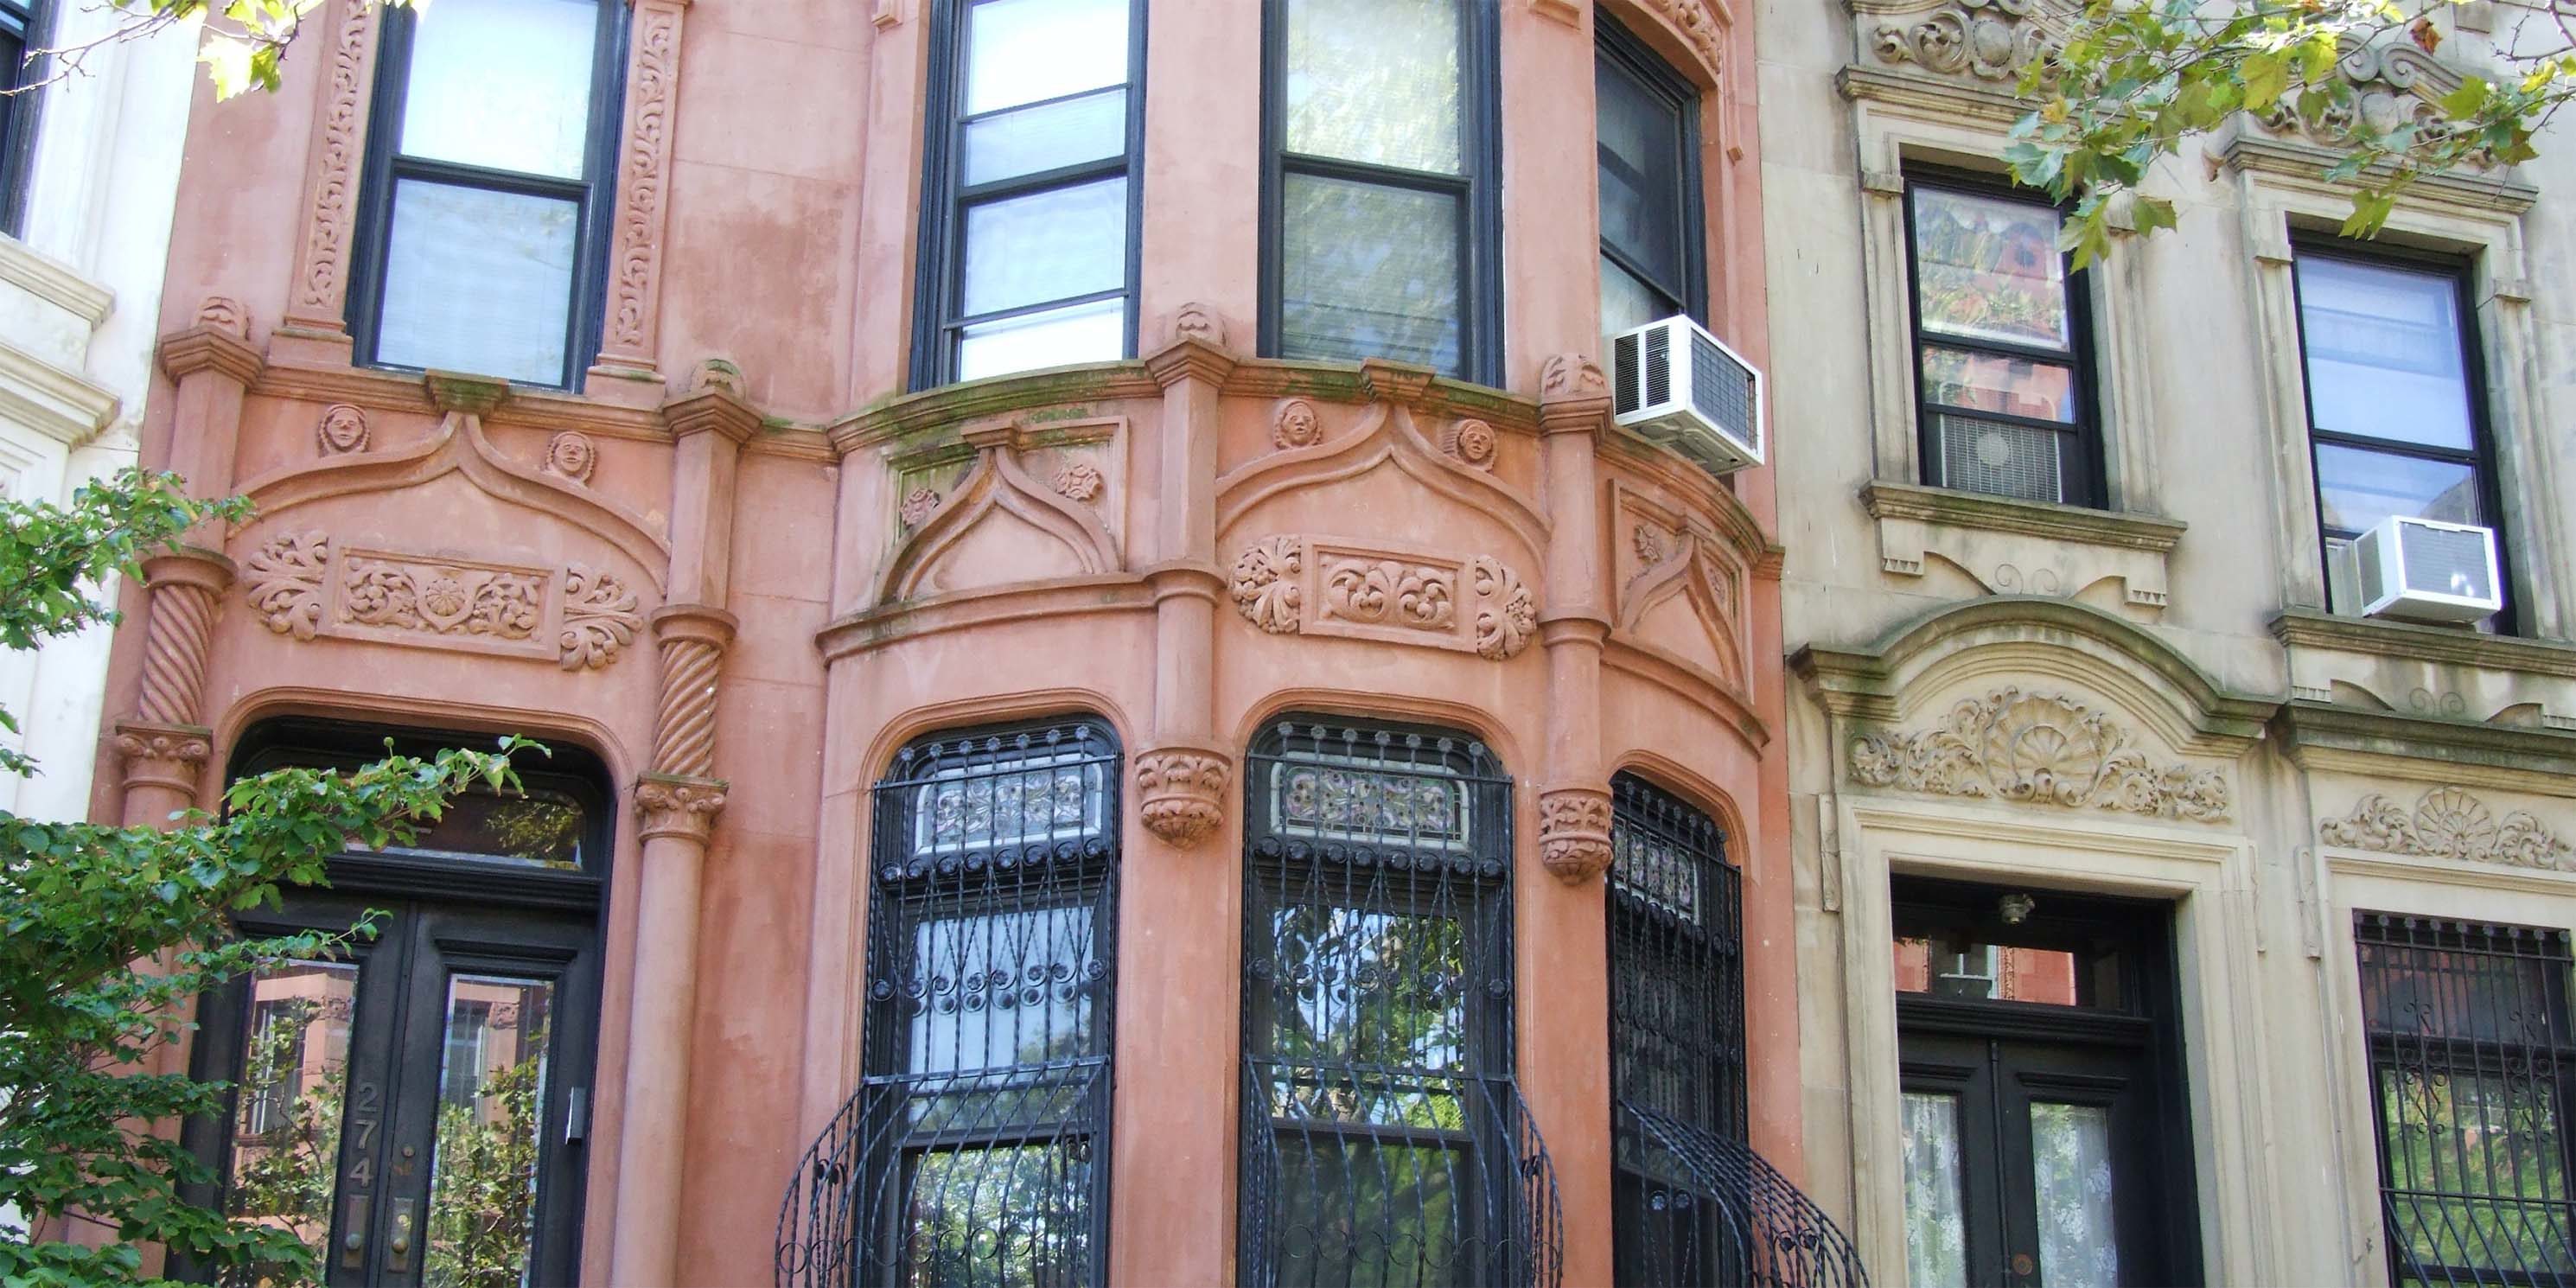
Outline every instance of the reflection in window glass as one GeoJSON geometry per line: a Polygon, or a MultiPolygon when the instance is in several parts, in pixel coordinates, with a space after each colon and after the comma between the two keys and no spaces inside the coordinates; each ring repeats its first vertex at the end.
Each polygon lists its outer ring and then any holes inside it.
{"type": "Polygon", "coordinates": [[[2466,450],[2473,445],[2456,284],[2450,275],[2316,256],[2302,256],[2295,261],[2313,427],[2326,431],[2466,450]]]}
{"type": "Polygon", "coordinates": [[[375,356],[384,365],[451,370],[541,384],[561,383],[568,339],[566,330],[579,236],[580,208],[576,201],[405,179],[397,181],[384,271],[383,310],[375,356]]]}
{"type": "Polygon", "coordinates": [[[1005,1069],[1086,1055],[1092,1046],[1094,993],[1090,985],[1101,973],[1094,936],[1096,911],[1087,904],[923,920],[915,923],[910,990],[920,994],[909,1006],[908,1074],[1005,1069]]]}
{"type": "Polygon", "coordinates": [[[359,967],[348,963],[294,962],[259,974],[250,982],[250,1001],[227,1165],[226,1213],[290,1230],[319,1258],[330,1234],[346,1087],[349,1038],[354,1016],[359,967]]]}
{"type": "Polygon", "coordinates": [[[2474,524],[2482,519],[2477,477],[2471,464],[2384,453],[2323,442],[2315,448],[2321,519],[2330,528],[2354,532],[2364,531],[2392,515],[2474,524]]]}
{"type": "Polygon", "coordinates": [[[1900,1130],[1903,1149],[1904,1204],[1908,1282],[1916,1288],[1967,1288],[1967,1277],[1958,1096],[1946,1094],[1907,1092],[1902,1096],[1900,1130]]]}
{"type": "Polygon", "coordinates": [[[2057,246],[2058,212],[2047,204],[1918,187],[1914,195],[1913,231],[1921,329],[1927,332],[2067,350],[2072,344],[2062,255],[2057,246]]]}
{"type": "Polygon", "coordinates": [[[1125,83],[1128,71],[1128,0],[978,0],[968,8],[965,114],[978,115],[1125,83]]]}
{"type": "Polygon", "coordinates": [[[1094,1264],[1091,1208],[1086,1199],[1093,1190],[1095,1159],[1087,1139],[1040,1144],[926,1151],[910,1155],[905,1162],[908,1203],[902,1217],[907,1259],[905,1285],[1003,1285],[1047,1288],[1084,1282],[1083,1269],[1094,1264]]]}
{"type": "Polygon", "coordinates": [[[2043,1282],[2054,1288],[2115,1288],[2119,1285],[2109,1111],[2102,1106],[2033,1101],[2030,1106],[2032,1157],[2043,1282]]]}
{"type": "Polygon", "coordinates": [[[1970,1000],[1993,1000],[2094,1007],[2119,1007],[2122,1002],[2117,954],[2086,955],[2055,949],[1900,936],[1894,943],[1897,992],[1970,1000]]]}
{"type": "Polygon", "coordinates": [[[1595,65],[1597,166],[1604,332],[1615,333],[1693,309],[1705,270],[1696,209],[1701,201],[1695,130],[1699,91],[1603,13],[1595,17],[1599,45],[1595,65]]]}
{"type": "Polygon", "coordinates": [[[1284,357],[1349,361],[1378,356],[1458,374],[1460,367],[1462,285],[1459,232],[1464,203],[1452,195],[1291,172],[1283,180],[1281,342],[1284,357]]]}
{"type": "Polygon", "coordinates": [[[583,175],[592,104],[591,86],[598,14],[595,0],[442,0],[423,9],[415,22],[400,138],[403,155],[511,172],[577,180],[583,175]]]}
{"type": "Polygon", "coordinates": [[[432,1288],[479,1288],[483,1285],[523,1283],[531,1262],[546,1095],[546,1054],[553,986],[549,981],[459,974],[449,978],[438,1122],[425,1227],[424,1282],[432,1288]]]}
{"type": "Polygon", "coordinates": [[[1455,918],[1353,908],[1292,905],[1275,909],[1272,920],[1278,986],[1271,1004],[1270,1052],[1292,1062],[1357,1064],[1434,1071],[1455,1069],[1462,1064],[1467,1014],[1455,983],[1466,971],[1465,935],[1455,918]]]}
{"type": "Polygon", "coordinates": [[[987,314],[1053,300],[1118,289],[1125,278],[1123,246],[1127,213],[1126,182],[1122,176],[1098,183],[1050,190],[969,207],[966,213],[963,308],[968,314],[987,314]]]}
{"type": "Polygon", "coordinates": [[[388,848],[390,853],[429,857],[465,859],[567,871],[580,869],[587,816],[583,806],[569,794],[538,788],[507,796],[487,789],[471,790],[451,799],[442,817],[423,826],[410,845],[388,848]]]}
{"type": "Polygon", "coordinates": [[[1463,172],[1461,45],[1462,14],[1457,0],[1288,0],[1286,18],[1285,137],[1288,152],[1453,176],[1463,172]]]}
{"type": "Polygon", "coordinates": [[[2021,358],[1926,345],[1921,352],[1923,385],[1926,399],[1944,405],[2030,418],[2072,422],[2076,416],[2074,375],[2071,367],[2021,358]]]}

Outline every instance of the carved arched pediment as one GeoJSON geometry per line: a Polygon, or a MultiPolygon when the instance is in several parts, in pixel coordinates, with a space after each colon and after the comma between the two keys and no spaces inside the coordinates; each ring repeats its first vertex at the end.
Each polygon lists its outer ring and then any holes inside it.
{"type": "Polygon", "coordinates": [[[1355,431],[1270,453],[1221,477],[1217,482],[1217,530],[1222,534],[1262,502],[1299,490],[1334,485],[1385,467],[1398,470],[1425,488],[1497,521],[1523,543],[1525,554],[1536,558],[1546,548],[1548,523],[1534,500],[1517,488],[1442,451],[1422,434],[1407,407],[1382,401],[1372,405],[1355,431]]]}
{"type": "Polygon", "coordinates": [[[666,584],[669,556],[668,541],[639,516],[570,481],[508,459],[484,435],[479,417],[469,412],[450,412],[433,435],[418,442],[390,450],[350,452],[279,470],[249,481],[240,489],[255,504],[260,520],[273,520],[316,502],[358,494],[409,491],[454,473],[492,497],[557,519],[588,532],[626,555],[659,589],[666,584]]]}
{"type": "Polygon", "coordinates": [[[998,569],[1004,581],[1040,581],[1067,575],[1098,575],[1122,566],[1115,539],[1092,509],[1029,476],[1007,429],[977,437],[978,458],[948,496],[932,501],[936,508],[922,516],[880,575],[873,602],[883,604],[964,587],[939,586],[936,573],[946,562],[972,563],[987,580],[998,569]],[[991,559],[951,560],[949,556],[987,540],[1019,551],[991,559]]]}
{"type": "Polygon", "coordinates": [[[1622,591],[1619,630],[1711,668],[1723,684],[1739,691],[1744,688],[1743,645],[1734,575],[1697,533],[1686,532],[1668,541],[1641,525],[1634,535],[1644,568],[1622,591]],[[1659,621],[1677,605],[1693,617],[1682,638],[1659,621]],[[1644,558],[1649,551],[1661,558],[1644,558]]]}

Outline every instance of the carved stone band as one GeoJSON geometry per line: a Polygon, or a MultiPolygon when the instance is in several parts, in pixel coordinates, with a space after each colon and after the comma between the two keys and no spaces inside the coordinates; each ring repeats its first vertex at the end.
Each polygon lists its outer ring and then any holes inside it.
{"type": "Polygon", "coordinates": [[[2226,822],[2231,810],[2229,783],[2219,768],[2197,769],[2181,763],[2156,764],[2132,742],[2132,734],[2106,714],[2067,697],[2008,688],[1957,703],[1939,728],[1917,732],[1869,734],[1854,742],[1849,755],[1853,776],[1860,784],[1934,794],[2113,811],[2203,822],[2226,822]]]}
{"type": "Polygon", "coordinates": [[[2326,845],[2460,861],[2487,862],[2541,870],[2576,871],[2576,851],[2531,813],[2515,810],[2498,817],[2489,806],[2464,790],[2448,786],[2428,790],[2411,811],[2375,793],[2363,797],[2345,817],[2324,822],[2319,833],[2326,845]]]}
{"type": "Polygon", "coordinates": [[[1195,847],[1221,828],[1230,773],[1230,760],[1221,753],[1201,748],[1174,747],[1143,752],[1134,758],[1134,777],[1141,821],[1150,832],[1178,848],[1195,847]]]}
{"type": "Polygon", "coordinates": [[[647,773],[639,778],[635,796],[642,840],[650,841],[659,837],[674,837],[704,843],[711,833],[716,815],[725,807],[728,784],[722,780],[647,773]]]}
{"type": "Polygon", "coordinates": [[[1565,884],[1578,886],[1607,870],[1611,862],[1611,797],[1606,788],[1569,787],[1546,790],[1539,798],[1540,821],[1539,838],[1542,863],[1565,884]]]}
{"type": "Polygon", "coordinates": [[[246,561],[245,596],[272,631],[306,641],[323,635],[505,655],[555,659],[565,671],[596,669],[611,664],[644,624],[637,595],[612,575],[575,563],[555,569],[339,547],[321,530],[275,535],[246,561]]]}
{"type": "Polygon", "coordinates": [[[1514,570],[1491,556],[1457,557],[1363,546],[1315,537],[1275,536],[1245,547],[1236,557],[1229,588],[1239,614],[1267,633],[1350,637],[1458,649],[1499,661],[1525,649],[1538,624],[1538,599],[1514,570]]]}

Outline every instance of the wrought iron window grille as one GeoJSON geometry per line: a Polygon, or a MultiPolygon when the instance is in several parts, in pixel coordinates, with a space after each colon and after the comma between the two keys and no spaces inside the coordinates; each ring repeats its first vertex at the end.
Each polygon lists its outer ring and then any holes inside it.
{"type": "Polygon", "coordinates": [[[1610,963],[1613,1109],[1613,1251],[1617,1282],[1632,1286],[1722,1284],[1848,1288],[1868,1283],[1858,1256],[1838,1226],[1748,1146],[1740,873],[1726,858],[1724,832],[1709,815],[1632,775],[1612,779],[1612,863],[1606,877],[1610,963]]]}
{"type": "Polygon", "coordinates": [[[2576,1027],[2570,1017],[2571,955],[2568,931],[2361,912],[2354,920],[2361,1000],[2370,1059],[2383,1213],[2392,1280],[2401,1285],[2576,1285],[2576,1198],[2569,1193],[2571,1162],[2567,1118],[2576,1085],[2576,1027]]]}
{"type": "Polygon", "coordinates": [[[1104,1284],[1121,756],[1105,726],[1078,721],[932,741],[907,748],[874,793],[861,1085],[798,1165],[782,1207],[776,1244],[775,1281],[800,1288],[862,1284],[1067,1288],[1104,1284]]]}
{"type": "Polygon", "coordinates": [[[1518,1093],[1513,1070],[1512,783],[1479,742],[1435,731],[1286,721],[1265,732],[1248,756],[1239,1279],[1262,1288],[1323,1283],[1556,1285],[1561,1272],[1562,1224],[1551,1161],[1518,1093]]]}

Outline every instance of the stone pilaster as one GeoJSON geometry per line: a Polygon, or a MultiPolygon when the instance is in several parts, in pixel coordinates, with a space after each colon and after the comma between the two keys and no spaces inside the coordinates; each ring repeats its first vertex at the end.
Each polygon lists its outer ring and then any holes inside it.
{"type": "Polygon", "coordinates": [[[609,296],[600,352],[590,370],[589,393],[615,401],[649,405],[663,396],[662,376],[658,364],[658,317],[669,187],[673,123],[679,89],[682,34],[689,0],[635,0],[632,12],[625,125],[619,162],[608,281],[609,296]]]}
{"type": "Polygon", "coordinates": [[[1583,356],[1569,354],[1550,359],[1543,369],[1540,418],[1551,537],[1547,557],[1548,607],[1542,616],[1540,637],[1549,670],[1546,739],[1540,807],[1540,856],[1549,870],[1567,884],[1582,885],[1607,868],[1609,861],[1609,801],[1599,728],[1601,654],[1610,626],[1605,593],[1595,443],[1613,408],[1601,369],[1583,356]]]}

